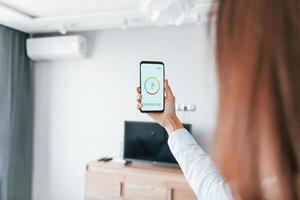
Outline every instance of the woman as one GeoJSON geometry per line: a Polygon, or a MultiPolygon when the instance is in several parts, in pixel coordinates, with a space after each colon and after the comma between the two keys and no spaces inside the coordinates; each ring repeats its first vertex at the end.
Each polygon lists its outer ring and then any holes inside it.
{"type": "MultiPolygon", "coordinates": [[[[300,199],[299,194],[300,188],[297,184],[300,162],[300,6],[299,0],[224,0],[218,2],[216,30],[216,54],[219,84],[219,115],[214,144],[213,162],[197,144],[190,134],[184,129],[175,112],[175,98],[167,81],[165,81],[166,101],[164,113],[152,113],[148,115],[167,129],[169,135],[169,146],[197,197],[202,200],[227,200],[231,199],[256,200],[268,199],[277,200],[293,200],[300,199]]],[[[142,98],[138,87],[138,102],[142,98]]],[[[139,110],[142,106],[139,102],[137,106],[139,110]]]]}

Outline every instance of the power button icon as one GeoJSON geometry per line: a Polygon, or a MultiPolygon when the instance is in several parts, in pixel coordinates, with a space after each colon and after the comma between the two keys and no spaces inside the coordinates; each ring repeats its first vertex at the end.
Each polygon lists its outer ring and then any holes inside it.
{"type": "Polygon", "coordinates": [[[155,77],[150,77],[146,79],[144,87],[148,94],[153,95],[154,95],[159,91],[160,87],[160,85],[159,80],[155,77]]]}

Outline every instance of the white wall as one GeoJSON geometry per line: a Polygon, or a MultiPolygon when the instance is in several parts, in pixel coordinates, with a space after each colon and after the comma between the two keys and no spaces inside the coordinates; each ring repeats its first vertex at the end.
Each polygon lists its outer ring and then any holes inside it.
{"type": "Polygon", "coordinates": [[[89,59],[54,62],[45,62],[35,63],[34,71],[35,79],[35,121],[34,172],[34,200],[80,200],[84,199],[84,175],[86,163],[106,155],[119,155],[120,148],[123,136],[123,120],[150,120],[146,115],[136,111],[135,90],[139,80],[138,63],[142,60],[160,60],[166,63],[166,75],[177,97],[177,101],[183,103],[197,103],[197,111],[193,113],[186,113],[183,121],[193,123],[193,132],[198,141],[207,151],[209,147],[216,116],[216,103],[217,99],[215,71],[209,40],[205,24],[198,26],[191,26],[160,28],[150,28],[132,29],[124,31],[117,30],[86,33],[89,43],[89,59]]]}

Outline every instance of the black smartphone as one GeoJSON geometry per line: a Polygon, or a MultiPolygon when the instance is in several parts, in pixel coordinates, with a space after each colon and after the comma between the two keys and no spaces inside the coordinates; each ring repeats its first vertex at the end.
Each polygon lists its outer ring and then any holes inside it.
{"type": "Polygon", "coordinates": [[[142,105],[141,112],[163,112],[164,110],[165,105],[164,98],[164,87],[165,71],[165,67],[163,62],[157,61],[144,61],[140,62],[140,84],[142,99],[141,103],[142,105]]]}

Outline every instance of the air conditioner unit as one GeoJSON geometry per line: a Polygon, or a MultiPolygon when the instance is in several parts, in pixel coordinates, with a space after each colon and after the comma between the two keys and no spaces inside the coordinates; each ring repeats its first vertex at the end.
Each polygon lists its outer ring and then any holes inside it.
{"type": "Polygon", "coordinates": [[[35,38],[31,38],[27,39],[27,53],[28,57],[35,61],[50,60],[72,59],[77,58],[84,58],[86,55],[86,40],[83,36],[75,35],[70,36],[47,37],[35,38]]]}

